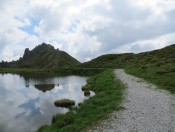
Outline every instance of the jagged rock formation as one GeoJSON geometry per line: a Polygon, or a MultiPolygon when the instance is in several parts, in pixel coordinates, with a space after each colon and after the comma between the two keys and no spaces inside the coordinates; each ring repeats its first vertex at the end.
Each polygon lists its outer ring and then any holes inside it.
{"type": "Polygon", "coordinates": [[[48,68],[63,67],[67,67],[76,65],[80,64],[80,62],[65,52],[58,49],[54,49],[54,48],[52,45],[44,43],[41,43],[43,44],[37,46],[32,50],[30,52],[29,48],[26,48],[23,56],[19,60],[11,62],[2,62],[0,65],[0,67],[16,67],[33,68],[48,68]]]}

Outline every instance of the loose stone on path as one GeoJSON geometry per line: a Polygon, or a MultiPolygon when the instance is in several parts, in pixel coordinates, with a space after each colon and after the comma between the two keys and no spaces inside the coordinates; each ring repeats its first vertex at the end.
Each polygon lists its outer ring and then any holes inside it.
{"type": "Polygon", "coordinates": [[[143,80],[133,76],[125,73],[124,70],[116,70],[115,73],[118,78],[126,85],[126,87],[123,104],[124,109],[117,111],[113,112],[110,116],[110,118],[104,121],[91,130],[91,131],[96,132],[175,132],[175,95],[173,95],[166,91],[158,89],[153,85],[148,83],[143,80]]]}

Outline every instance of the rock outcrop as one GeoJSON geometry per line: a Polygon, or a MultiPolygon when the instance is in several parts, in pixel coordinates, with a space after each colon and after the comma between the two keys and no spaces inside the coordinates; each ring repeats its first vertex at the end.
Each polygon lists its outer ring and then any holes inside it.
{"type": "Polygon", "coordinates": [[[41,43],[43,44],[37,46],[32,50],[30,52],[29,48],[27,48],[25,49],[23,57],[19,58],[19,60],[10,62],[3,62],[3,60],[0,64],[0,67],[15,67],[32,68],[49,68],[64,67],[68,67],[78,65],[80,64],[80,62],[71,56],[67,53],[58,49],[55,49],[52,45],[44,43],[41,43]]]}

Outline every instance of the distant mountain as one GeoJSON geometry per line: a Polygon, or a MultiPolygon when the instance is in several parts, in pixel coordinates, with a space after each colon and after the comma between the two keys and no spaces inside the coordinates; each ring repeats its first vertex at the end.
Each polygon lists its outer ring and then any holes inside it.
{"type": "Polygon", "coordinates": [[[67,53],[58,49],[54,49],[54,48],[52,45],[44,43],[41,43],[43,44],[37,46],[32,50],[30,51],[27,47],[25,50],[23,57],[22,56],[19,60],[10,62],[2,62],[0,65],[2,67],[16,67],[33,68],[48,68],[63,67],[67,67],[76,65],[80,64],[80,62],[71,56],[67,53]]]}
{"type": "Polygon", "coordinates": [[[158,50],[157,50],[146,52],[141,53],[137,54],[132,53],[116,54],[111,54],[103,55],[92,60],[91,61],[80,64],[80,67],[89,68],[122,68],[135,65],[143,68],[148,68],[151,66],[160,66],[170,64],[170,65],[175,64],[175,44],[174,44],[158,50]]]}

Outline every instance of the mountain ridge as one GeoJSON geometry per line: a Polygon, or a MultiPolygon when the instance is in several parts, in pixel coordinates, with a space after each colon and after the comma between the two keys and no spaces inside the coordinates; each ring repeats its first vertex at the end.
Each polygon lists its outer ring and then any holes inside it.
{"type": "Polygon", "coordinates": [[[55,49],[52,45],[44,43],[41,43],[43,44],[37,46],[33,49],[30,52],[29,48],[26,48],[24,52],[23,57],[20,57],[19,60],[10,62],[2,62],[0,65],[0,67],[15,67],[32,68],[50,68],[63,67],[67,67],[80,64],[80,62],[71,56],[67,53],[58,49],[55,49]]]}
{"type": "Polygon", "coordinates": [[[175,62],[175,44],[172,44],[172,45],[164,47],[165,48],[150,51],[142,52],[137,54],[131,53],[113,54],[109,54],[103,55],[91,60],[92,61],[85,62],[81,64],[80,63],[80,67],[85,68],[122,68],[127,67],[133,65],[139,64],[143,66],[144,65],[148,64],[152,65],[150,64],[162,65],[160,64],[165,62],[170,63],[168,62],[172,63],[175,62]]]}
{"type": "Polygon", "coordinates": [[[151,51],[142,52],[137,54],[131,53],[114,54],[110,54],[102,55],[87,62],[81,63],[67,53],[58,49],[55,49],[52,45],[44,43],[41,43],[43,44],[37,46],[33,49],[30,52],[29,48],[26,48],[23,55],[19,60],[10,62],[4,62],[0,63],[0,67],[13,67],[34,68],[49,68],[64,67],[68,67],[95,68],[124,68],[130,66],[138,66],[144,68],[149,67],[155,65],[159,66],[160,65],[169,64],[169,61],[172,65],[175,61],[175,44],[173,44],[169,46],[164,47],[164,48],[151,51]]]}

